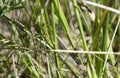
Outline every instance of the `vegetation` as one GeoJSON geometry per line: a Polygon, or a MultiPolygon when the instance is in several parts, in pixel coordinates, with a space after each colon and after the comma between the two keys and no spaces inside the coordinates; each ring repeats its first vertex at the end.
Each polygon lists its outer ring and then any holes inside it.
{"type": "Polygon", "coordinates": [[[119,78],[120,76],[119,64],[120,38],[120,29],[119,24],[120,20],[119,16],[120,12],[119,10],[120,0],[93,0],[89,1],[85,0],[32,0],[0,0],[0,77],[11,78],[119,78]]]}

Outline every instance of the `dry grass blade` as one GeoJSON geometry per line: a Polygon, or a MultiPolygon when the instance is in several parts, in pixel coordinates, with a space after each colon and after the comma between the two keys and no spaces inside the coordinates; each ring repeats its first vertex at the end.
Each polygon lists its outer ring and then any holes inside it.
{"type": "Polygon", "coordinates": [[[98,7],[104,9],[108,10],[112,12],[114,12],[118,14],[120,14],[120,11],[116,9],[106,6],[104,6],[104,5],[93,2],[89,1],[85,1],[86,4],[98,7]]]}
{"type": "Polygon", "coordinates": [[[115,53],[111,52],[101,51],[81,51],[69,50],[51,50],[51,52],[66,53],[74,53],[87,54],[105,54],[106,56],[106,54],[110,55],[114,54],[115,55],[120,55],[120,52],[113,52],[115,53]]]}

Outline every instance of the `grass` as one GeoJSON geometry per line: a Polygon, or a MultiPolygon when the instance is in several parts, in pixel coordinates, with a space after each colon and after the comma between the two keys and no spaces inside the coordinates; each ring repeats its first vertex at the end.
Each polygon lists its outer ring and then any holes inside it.
{"type": "Polygon", "coordinates": [[[115,1],[103,0],[99,1],[95,0],[89,1],[85,1],[83,0],[80,2],[76,0],[33,0],[35,1],[27,0],[17,0],[13,1],[9,0],[1,0],[0,3],[0,42],[0,51],[1,49],[0,56],[0,77],[13,78],[11,77],[20,78],[72,78],[70,77],[81,78],[119,78],[119,56],[120,46],[119,42],[120,36],[119,30],[120,30],[119,24],[120,20],[119,14],[120,14],[119,8],[120,2],[116,0],[115,1]]]}

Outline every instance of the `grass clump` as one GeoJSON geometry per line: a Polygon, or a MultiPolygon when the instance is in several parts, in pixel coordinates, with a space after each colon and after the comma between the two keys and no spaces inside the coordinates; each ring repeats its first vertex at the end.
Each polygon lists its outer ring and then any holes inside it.
{"type": "Polygon", "coordinates": [[[119,78],[119,51],[120,46],[119,41],[119,24],[120,20],[119,15],[120,13],[119,8],[120,2],[116,0],[111,2],[110,0],[104,0],[98,1],[94,0],[90,1],[82,0],[83,1],[71,0],[33,0],[35,1],[27,0],[14,0],[16,1],[8,0],[1,0],[0,3],[0,42],[0,69],[1,67],[0,73],[0,77],[4,77],[11,78],[11,77],[20,78],[69,78],[73,77],[78,78],[115,78],[113,77],[119,78]]]}

